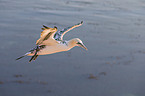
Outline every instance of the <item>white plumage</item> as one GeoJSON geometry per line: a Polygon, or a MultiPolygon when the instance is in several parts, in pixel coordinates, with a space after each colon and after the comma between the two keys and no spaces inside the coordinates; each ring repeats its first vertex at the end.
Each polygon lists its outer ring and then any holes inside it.
{"type": "Polygon", "coordinates": [[[79,38],[75,38],[68,41],[63,40],[63,38],[64,34],[73,29],[74,28],[81,26],[84,23],[82,22],[80,23],[79,23],[73,26],[66,28],[62,31],[58,31],[57,33],[57,27],[52,28],[48,27],[47,27],[43,25],[44,28],[42,28],[43,32],[42,30],[40,37],[36,42],[36,46],[37,44],[36,48],[33,49],[28,52],[24,55],[16,59],[16,60],[20,59],[25,56],[32,56],[30,60],[28,61],[31,62],[32,60],[36,60],[36,58],[40,55],[44,55],[51,54],[64,51],[67,51],[76,46],[79,46],[87,50],[87,49],[83,43],[79,38]]]}

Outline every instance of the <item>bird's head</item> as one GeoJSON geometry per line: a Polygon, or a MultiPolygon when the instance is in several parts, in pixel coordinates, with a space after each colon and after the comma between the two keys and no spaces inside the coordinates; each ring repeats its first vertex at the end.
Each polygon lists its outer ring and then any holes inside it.
{"type": "Polygon", "coordinates": [[[79,38],[75,38],[70,41],[71,45],[78,46],[84,48],[85,50],[89,50],[87,48],[79,38]]]}

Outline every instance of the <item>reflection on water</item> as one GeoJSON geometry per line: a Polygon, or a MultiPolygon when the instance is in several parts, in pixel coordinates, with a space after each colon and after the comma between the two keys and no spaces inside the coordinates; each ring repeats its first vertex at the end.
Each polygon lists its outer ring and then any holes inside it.
{"type": "Polygon", "coordinates": [[[36,96],[48,95],[55,96],[87,96],[91,95],[96,96],[144,96],[145,82],[144,70],[145,66],[144,62],[145,50],[144,52],[145,47],[144,44],[145,40],[144,25],[145,27],[144,8],[145,2],[141,0],[126,0],[118,1],[112,0],[108,1],[104,0],[75,0],[77,1],[69,0],[40,0],[31,1],[25,0],[0,0],[0,49],[1,58],[0,71],[1,72],[0,79],[0,95],[3,96],[27,96],[25,95],[36,96]],[[64,28],[75,24],[81,22],[79,21],[84,21],[84,24],[79,28],[74,29],[65,35],[64,39],[68,40],[72,38],[78,37],[84,42],[88,49],[87,52],[78,47],[74,48],[68,52],[64,52],[45,56],[41,56],[34,62],[28,64],[29,57],[24,58],[19,61],[14,61],[17,57],[23,54],[33,47],[35,46],[35,42],[39,37],[41,30],[42,25],[44,24],[51,27],[57,26],[59,30],[64,28]]]}

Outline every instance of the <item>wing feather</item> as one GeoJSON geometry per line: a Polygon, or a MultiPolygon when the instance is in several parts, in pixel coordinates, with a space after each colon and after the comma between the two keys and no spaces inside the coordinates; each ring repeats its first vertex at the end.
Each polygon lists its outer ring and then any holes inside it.
{"type": "Polygon", "coordinates": [[[64,34],[65,34],[69,31],[73,29],[82,25],[83,23],[83,21],[80,22],[82,23],[79,23],[70,27],[68,27],[64,29],[61,31],[56,32],[54,36],[54,39],[59,41],[63,40],[63,38],[64,34]]]}
{"type": "Polygon", "coordinates": [[[43,30],[41,33],[40,38],[36,41],[36,45],[44,44],[45,45],[49,44],[49,46],[52,42],[53,43],[57,41],[53,38],[56,31],[57,31],[57,27],[51,28],[44,25],[42,26],[45,27],[41,29],[43,30]]]}

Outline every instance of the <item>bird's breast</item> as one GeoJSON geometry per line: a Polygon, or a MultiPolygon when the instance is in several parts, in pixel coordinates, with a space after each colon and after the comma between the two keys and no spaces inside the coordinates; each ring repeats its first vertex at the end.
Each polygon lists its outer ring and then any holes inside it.
{"type": "Polygon", "coordinates": [[[38,53],[38,55],[42,55],[51,54],[64,51],[68,51],[69,50],[68,46],[67,46],[63,44],[56,44],[58,45],[49,46],[45,46],[45,48],[41,49],[38,53]]]}

